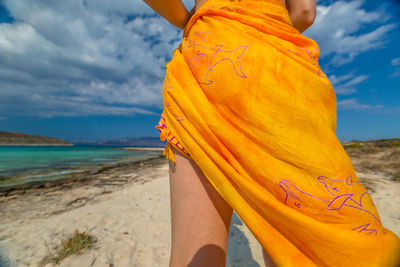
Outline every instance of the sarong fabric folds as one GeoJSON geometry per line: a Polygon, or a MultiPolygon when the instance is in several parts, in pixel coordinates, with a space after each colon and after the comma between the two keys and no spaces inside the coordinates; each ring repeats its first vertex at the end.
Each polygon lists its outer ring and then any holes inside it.
{"type": "Polygon", "coordinates": [[[336,136],[336,96],[331,83],[318,64],[319,46],[314,40],[304,36],[293,27],[284,3],[279,0],[208,0],[190,19],[184,30],[181,44],[173,52],[173,57],[166,65],[166,74],[163,86],[163,97],[164,109],[159,123],[156,127],[160,132],[160,139],[168,141],[164,152],[168,159],[174,161],[171,145],[175,147],[198,165],[215,188],[237,213],[278,266],[400,266],[400,240],[394,233],[382,226],[382,222],[370,196],[358,180],[350,159],[336,136]]]}

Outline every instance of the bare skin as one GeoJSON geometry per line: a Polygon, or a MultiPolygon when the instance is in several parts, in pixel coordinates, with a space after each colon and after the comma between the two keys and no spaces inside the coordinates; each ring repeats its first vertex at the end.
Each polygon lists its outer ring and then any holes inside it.
{"type": "Polygon", "coordinates": [[[208,0],[195,0],[195,9],[196,11],[208,0]]]}
{"type": "MultiPolygon", "coordinates": [[[[177,163],[169,162],[170,191],[172,232],[171,253],[169,267],[181,267],[185,266],[194,267],[206,266],[221,267],[226,267],[226,262],[227,244],[230,226],[233,210],[214,188],[194,161],[190,160],[180,153],[177,149],[173,148],[174,156],[177,163]]],[[[264,260],[267,267],[276,267],[263,249],[264,260]]]]}
{"type": "Polygon", "coordinates": [[[188,159],[173,147],[176,163],[169,162],[171,212],[172,233],[171,254],[169,267],[179,267],[188,266],[192,267],[201,266],[225,266],[226,262],[226,254],[229,229],[233,210],[218,193],[209,182],[199,167],[193,161],[188,159]]]}

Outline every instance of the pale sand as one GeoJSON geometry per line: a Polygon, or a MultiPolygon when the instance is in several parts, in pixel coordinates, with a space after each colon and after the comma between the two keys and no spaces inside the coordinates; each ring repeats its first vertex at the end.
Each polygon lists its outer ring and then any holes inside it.
{"type": "Polygon", "coordinates": [[[164,151],[164,147],[125,147],[120,149],[125,150],[129,150],[146,151],[164,151]]]}
{"type": "MultiPolygon", "coordinates": [[[[117,267],[128,266],[168,266],[170,249],[170,214],[168,164],[165,159],[161,164],[114,176],[110,181],[126,178],[133,180],[117,188],[93,186],[89,184],[62,190],[57,190],[44,194],[19,197],[5,203],[0,203],[0,209],[7,207],[2,214],[9,214],[2,218],[0,229],[3,247],[2,253],[8,255],[10,261],[16,264],[10,266],[35,266],[46,253],[45,240],[51,248],[62,238],[72,233],[76,229],[87,231],[97,238],[97,248],[87,251],[81,255],[75,255],[65,259],[59,266],[113,266],[117,267]]],[[[364,179],[375,188],[371,194],[380,213],[383,223],[398,235],[400,234],[400,184],[387,179],[380,174],[374,174],[356,173],[360,179],[364,179]]],[[[227,266],[242,266],[247,267],[264,266],[260,245],[235,213],[232,220],[228,245],[227,266]]]]}

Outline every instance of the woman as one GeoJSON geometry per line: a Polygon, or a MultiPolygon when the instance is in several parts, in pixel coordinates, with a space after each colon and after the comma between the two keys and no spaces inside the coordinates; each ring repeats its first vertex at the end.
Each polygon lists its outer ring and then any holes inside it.
{"type": "Polygon", "coordinates": [[[359,183],[350,160],[336,136],[336,98],[332,85],[318,65],[319,49],[317,42],[300,34],[314,22],[316,5],[315,0],[237,0],[216,0],[198,1],[189,13],[180,0],[144,0],[147,4],[176,27],[184,30],[181,45],[174,50],[172,60],[168,62],[163,88],[164,110],[156,127],[160,132],[160,139],[167,142],[164,153],[170,161],[170,179],[172,223],[172,243],[170,266],[225,266],[228,235],[233,209],[261,244],[266,266],[398,266],[400,262],[400,240],[395,234],[383,227],[376,209],[366,189],[359,183]]]}

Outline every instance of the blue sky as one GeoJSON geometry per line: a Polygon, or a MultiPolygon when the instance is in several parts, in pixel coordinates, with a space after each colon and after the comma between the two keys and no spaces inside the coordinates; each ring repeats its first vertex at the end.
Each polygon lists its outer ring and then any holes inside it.
{"type": "MultiPolygon", "coordinates": [[[[19,132],[61,138],[68,141],[79,140],[93,141],[126,137],[158,136],[158,130],[154,128],[162,111],[162,85],[165,73],[165,64],[171,59],[172,51],[179,45],[182,31],[167,22],[140,0],[80,0],[58,1],[30,0],[0,0],[0,131],[19,132]]],[[[370,0],[340,1],[319,0],[316,21],[303,34],[317,41],[321,52],[319,63],[333,84],[337,98],[337,137],[342,141],[400,137],[400,52],[399,48],[400,38],[399,4],[394,1],[374,1],[370,0]]],[[[189,11],[194,4],[193,0],[184,2],[189,11]]]]}

